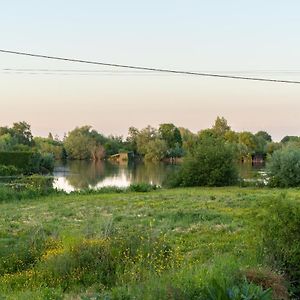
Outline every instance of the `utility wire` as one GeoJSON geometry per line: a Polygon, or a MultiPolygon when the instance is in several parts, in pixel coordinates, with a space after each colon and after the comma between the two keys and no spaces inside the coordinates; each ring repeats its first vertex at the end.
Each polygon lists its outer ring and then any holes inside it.
{"type": "Polygon", "coordinates": [[[219,78],[235,79],[244,80],[258,81],[267,82],[281,83],[300,84],[300,81],[289,80],[273,79],[254,77],[239,76],[211,73],[194,72],[169,69],[163,69],[159,68],[138,66],[118,64],[93,61],[61,57],[52,56],[36,54],[25,52],[14,51],[8,50],[0,49],[0,53],[4,53],[31,57],[63,61],[81,63],[95,65],[107,66],[111,67],[124,68],[134,70],[150,71],[155,72],[160,72],[176,74],[181,74],[199,76],[219,78]]]}
{"type": "MultiPolygon", "coordinates": [[[[131,70],[116,70],[108,69],[104,70],[94,69],[57,69],[37,68],[2,68],[0,70],[4,71],[13,72],[52,72],[75,73],[107,73],[130,74],[149,74],[149,71],[131,70]]],[[[252,69],[254,70],[217,70],[219,71],[213,70],[201,70],[204,72],[230,73],[241,74],[257,74],[261,73],[268,74],[300,74],[300,70],[274,70],[276,69],[270,70],[259,70],[252,69]]],[[[197,70],[193,70],[190,72],[201,72],[201,71],[197,70]]]]}

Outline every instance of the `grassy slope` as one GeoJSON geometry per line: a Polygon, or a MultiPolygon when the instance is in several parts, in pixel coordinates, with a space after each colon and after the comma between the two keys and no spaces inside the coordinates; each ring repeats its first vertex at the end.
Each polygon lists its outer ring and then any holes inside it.
{"type": "MultiPolygon", "coordinates": [[[[258,265],[256,254],[259,237],[257,224],[263,217],[264,212],[261,204],[268,199],[277,197],[283,190],[234,188],[191,188],[168,190],[160,190],[149,193],[133,193],[113,194],[58,196],[0,204],[0,246],[2,259],[22,237],[31,232],[33,236],[38,228],[42,228],[53,236],[62,240],[63,246],[67,247],[82,238],[103,236],[107,232],[112,230],[140,232],[162,233],[166,235],[166,240],[179,251],[182,258],[182,265],[194,267],[214,264],[214,261],[225,261],[228,257],[239,262],[241,266],[258,265]]],[[[25,285],[24,290],[12,286],[8,287],[0,276],[0,290],[13,299],[29,297],[38,298],[38,292],[29,293],[25,285]]],[[[300,193],[296,190],[287,190],[288,195],[292,198],[299,199],[300,193]]],[[[68,290],[68,294],[73,295],[80,292],[68,290]]]]}

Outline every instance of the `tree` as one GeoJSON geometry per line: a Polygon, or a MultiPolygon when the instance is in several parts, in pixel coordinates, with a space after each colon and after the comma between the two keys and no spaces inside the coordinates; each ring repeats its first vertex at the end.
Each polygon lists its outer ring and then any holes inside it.
{"type": "Polygon", "coordinates": [[[128,135],[126,141],[128,145],[129,150],[134,151],[134,153],[137,153],[138,149],[137,148],[137,138],[139,134],[140,133],[138,129],[134,127],[130,127],[128,131],[128,135]]]}
{"type": "Polygon", "coordinates": [[[292,142],[298,142],[300,139],[298,136],[286,136],[279,142],[283,143],[292,142]]]}
{"type": "Polygon", "coordinates": [[[139,153],[145,156],[148,151],[148,146],[149,142],[155,140],[157,137],[158,139],[158,133],[156,129],[150,126],[145,127],[147,128],[142,129],[139,133],[136,138],[137,148],[138,153],[139,153]]]}
{"type": "Polygon", "coordinates": [[[255,135],[256,137],[261,138],[267,142],[272,142],[272,138],[270,134],[269,134],[265,131],[258,131],[255,135]]]}
{"type": "Polygon", "coordinates": [[[197,138],[197,135],[193,133],[188,129],[181,127],[177,128],[179,129],[182,139],[182,147],[184,151],[189,151],[193,146],[196,142],[197,138]]]}
{"type": "Polygon", "coordinates": [[[239,141],[239,136],[237,132],[230,130],[229,130],[225,132],[224,137],[225,141],[227,141],[228,143],[235,144],[233,143],[237,144],[239,141]]]}
{"type": "Polygon", "coordinates": [[[163,140],[157,138],[155,139],[150,141],[147,146],[147,151],[145,155],[145,160],[152,161],[159,161],[163,159],[166,155],[167,150],[168,148],[167,143],[163,140]]]}
{"type": "Polygon", "coordinates": [[[49,140],[54,140],[53,136],[51,132],[49,132],[48,137],[49,140]]]}
{"type": "Polygon", "coordinates": [[[64,139],[64,144],[67,154],[70,159],[77,159],[82,160],[89,159],[98,160],[104,158],[104,149],[102,144],[100,143],[104,141],[103,136],[95,131],[96,130],[91,130],[91,126],[83,126],[81,127],[76,127],[73,131],[69,132],[68,136],[64,139]]]}
{"type": "Polygon", "coordinates": [[[169,149],[175,148],[176,145],[182,146],[182,138],[179,129],[173,124],[169,123],[165,123],[160,125],[158,130],[161,138],[165,141],[169,149]]]}
{"type": "Polygon", "coordinates": [[[23,144],[26,145],[31,146],[34,144],[33,140],[33,136],[31,132],[31,128],[29,124],[23,121],[24,122],[13,123],[13,127],[10,130],[11,135],[16,138],[19,144],[23,144]]]}
{"type": "Polygon", "coordinates": [[[208,138],[200,140],[196,147],[186,156],[179,172],[174,177],[169,179],[169,184],[174,187],[177,186],[224,186],[231,185],[237,182],[237,171],[235,158],[236,156],[230,145],[226,144],[223,139],[219,138],[208,137],[208,138]]]}
{"type": "Polygon", "coordinates": [[[244,131],[246,132],[241,132],[239,135],[239,142],[241,149],[243,148],[245,152],[244,151],[243,156],[248,156],[248,157],[255,153],[255,152],[257,145],[255,137],[251,132],[248,132],[244,131]]]}
{"type": "Polygon", "coordinates": [[[229,125],[227,124],[227,120],[223,117],[219,117],[219,115],[215,121],[215,123],[212,128],[219,136],[224,136],[226,132],[230,130],[231,129],[229,125]]]}
{"type": "Polygon", "coordinates": [[[0,136],[0,151],[12,151],[16,145],[17,144],[17,140],[8,133],[1,135],[0,136]]]}
{"type": "Polygon", "coordinates": [[[281,149],[274,152],[268,159],[267,165],[267,169],[269,173],[270,179],[269,183],[271,186],[286,187],[295,187],[300,186],[300,149],[291,147],[285,147],[281,149]]]}

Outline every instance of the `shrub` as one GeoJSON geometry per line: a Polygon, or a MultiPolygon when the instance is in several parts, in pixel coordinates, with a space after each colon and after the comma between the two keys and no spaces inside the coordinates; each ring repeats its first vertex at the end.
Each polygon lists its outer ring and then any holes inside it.
{"type": "Polygon", "coordinates": [[[53,182],[54,178],[49,176],[33,175],[31,176],[26,176],[19,179],[14,180],[10,185],[13,189],[18,190],[31,190],[39,192],[48,192],[52,190],[53,190],[53,182]]]}
{"type": "Polygon", "coordinates": [[[20,170],[14,166],[12,165],[7,165],[9,166],[4,165],[0,165],[0,176],[13,176],[21,174],[20,170]]]}
{"type": "Polygon", "coordinates": [[[147,183],[135,183],[134,185],[134,183],[129,186],[129,191],[138,192],[149,192],[153,190],[155,190],[158,188],[156,187],[158,186],[147,183]]]}
{"type": "Polygon", "coordinates": [[[43,154],[36,152],[29,152],[24,151],[22,152],[0,152],[0,165],[11,166],[15,166],[20,171],[19,173],[27,174],[40,173],[49,173],[53,171],[54,167],[54,156],[51,154],[43,154]]]}
{"type": "Polygon", "coordinates": [[[289,201],[284,195],[269,204],[268,211],[261,226],[263,245],[263,256],[266,263],[276,269],[283,271],[289,277],[290,281],[294,285],[297,295],[300,296],[300,284],[299,286],[300,278],[300,204],[295,201],[289,201]]]}
{"type": "Polygon", "coordinates": [[[210,137],[201,140],[196,147],[189,152],[182,165],[179,171],[172,176],[168,177],[165,183],[168,187],[184,186],[226,186],[234,184],[237,182],[238,176],[235,159],[235,155],[231,147],[226,144],[221,139],[210,137]]]}
{"type": "Polygon", "coordinates": [[[275,151],[272,156],[268,158],[267,167],[269,174],[270,178],[269,185],[275,187],[293,187],[300,186],[300,149],[288,147],[275,151]]]}
{"type": "Polygon", "coordinates": [[[0,164],[8,166],[8,165],[12,165],[21,170],[26,170],[29,164],[33,154],[33,152],[24,151],[22,152],[0,152],[0,164]]]}

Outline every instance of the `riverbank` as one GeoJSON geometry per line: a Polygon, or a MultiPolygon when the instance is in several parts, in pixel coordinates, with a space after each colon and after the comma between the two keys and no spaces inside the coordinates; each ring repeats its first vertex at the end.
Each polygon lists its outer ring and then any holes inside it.
{"type": "Polygon", "coordinates": [[[10,299],[97,299],[102,299],[106,295],[107,299],[202,299],[208,290],[227,288],[239,287],[246,284],[244,280],[251,270],[263,270],[260,249],[261,240],[260,225],[267,211],[269,201],[276,201],[284,191],[291,200],[299,201],[300,191],[296,189],[281,190],[229,187],[231,188],[189,188],[169,190],[159,190],[146,193],[118,193],[82,195],[53,195],[36,199],[15,201],[8,203],[0,203],[1,218],[0,225],[1,250],[0,277],[0,294],[10,299]]]}

